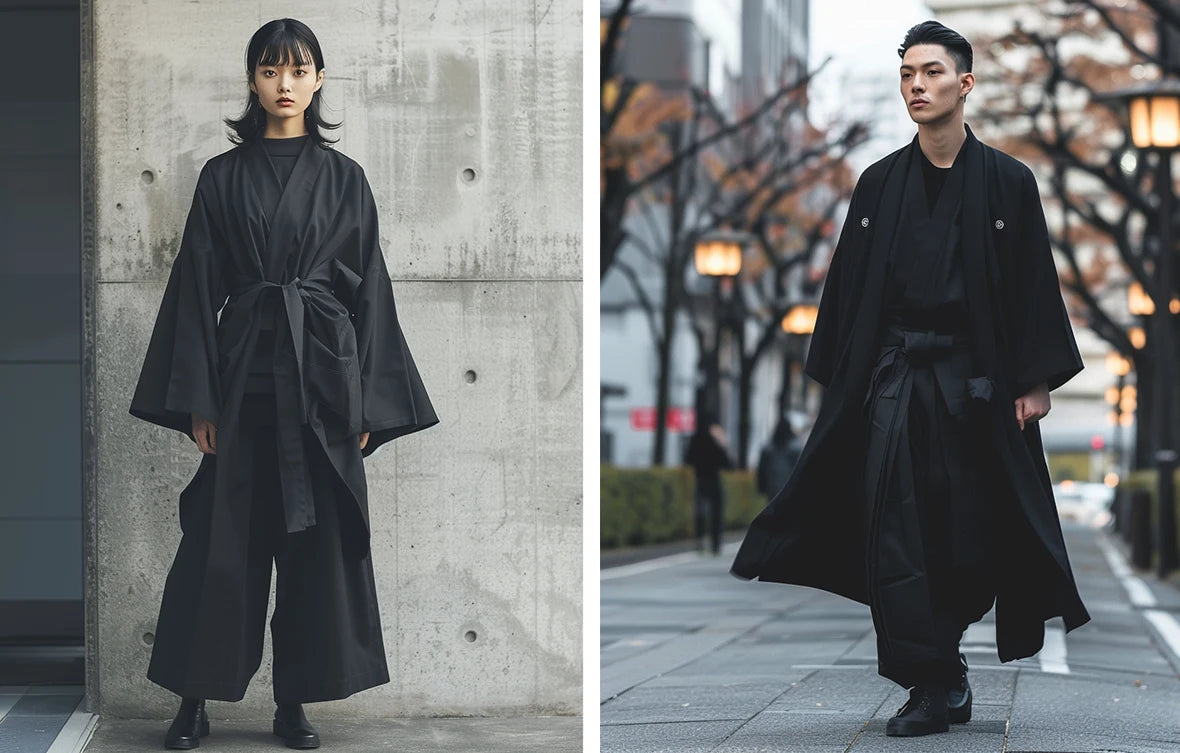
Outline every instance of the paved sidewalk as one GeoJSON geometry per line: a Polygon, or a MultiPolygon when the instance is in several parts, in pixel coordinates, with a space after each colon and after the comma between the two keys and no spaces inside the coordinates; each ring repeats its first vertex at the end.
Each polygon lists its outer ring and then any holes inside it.
{"type": "Polygon", "coordinates": [[[1065,531],[1075,577],[1093,621],[1066,636],[1059,620],[1049,621],[1045,647],[1038,656],[1001,665],[995,650],[994,613],[970,628],[961,645],[969,660],[974,697],[973,720],[946,733],[919,738],[889,738],[884,733],[886,720],[906,701],[907,692],[876,674],[875,639],[868,608],[822,591],[794,586],[743,582],[727,574],[735,546],[720,558],[686,555],[604,571],[601,583],[601,749],[602,753],[713,752],[854,753],[930,751],[964,753],[1028,752],[1097,753],[1180,753],[1180,590],[1128,572],[1111,536],[1068,522],[1065,531]]]}

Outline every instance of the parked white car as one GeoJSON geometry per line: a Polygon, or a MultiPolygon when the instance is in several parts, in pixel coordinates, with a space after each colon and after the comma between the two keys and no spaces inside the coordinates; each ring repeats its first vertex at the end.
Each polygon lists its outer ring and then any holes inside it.
{"type": "Polygon", "coordinates": [[[1065,481],[1052,486],[1059,515],[1063,520],[1075,520],[1095,528],[1104,527],[1111,519],[1111,510],[1115,496],[1115,489],[1102,483],[1065,481]]]}

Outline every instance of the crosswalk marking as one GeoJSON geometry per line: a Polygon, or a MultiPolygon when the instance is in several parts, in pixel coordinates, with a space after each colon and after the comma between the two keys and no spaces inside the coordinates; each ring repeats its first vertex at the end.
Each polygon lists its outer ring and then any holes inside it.
{"type": "Polygon", "coordinates": [[[1157,606],[1157,601],[1153,593],[1144,581],[1135,576],[1120,554],[1110,542],[1106,535],[1099,535],[1096,539],[1098,545],[1112,571],[1126,590],[1132,605],[1138,607],[1149,608],[1157,606]]]}
{"type": "Polygon", "coordinates": [[[1180,624],[1172,614],[1160,610],[1150,609],[1144,611],[1144,615],[1161,636],[1175,656],[1180,657],[1180,624]]]}
{"type": "Polygon", "coordinates": [[[1046,625],[1045,630],[1045,638],[1043,647],[1037,655],[1042,671],[1049,673],[1064,674],[1070,674],[1070,669],[1066,659],[1067,652],[1066,647],[1065,632],[1062,627],[1046,625]]]}

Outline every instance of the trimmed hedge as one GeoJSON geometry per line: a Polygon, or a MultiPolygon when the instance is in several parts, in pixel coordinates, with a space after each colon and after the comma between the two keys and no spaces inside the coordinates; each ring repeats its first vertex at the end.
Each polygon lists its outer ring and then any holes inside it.
{"type": "MultiPolygon", "coordinates": [[[[686,539],[693,537],[694,481],[691,469],[686,467],[623,469],[604,464],[600,470],[601,514],[601,549],[608,549],[686,539]]],[[[753,470],[722,471],[722,479],[725,495],[724,522],[727,529],[744,529],[768,501],[757,491],[753,470]]]]}
{"type": "MultiPolygon", "coordinates": [[[[1154,469],[1135,469],[1119,482],[1120,491],[1130,491],[1143,490],[1149,493],[1151,510],[1150,517],[1152,533],[1152,557],[1153,563],[1158,562],[1158,523],[1159,519],[1158,506],[1158,471],[1154,469]]],[[[1175,520],[1177,531],[1177,541],[1180,541],[1180,467],[1174,473],[1174,481],[1177,491],[1175,520]]]]}

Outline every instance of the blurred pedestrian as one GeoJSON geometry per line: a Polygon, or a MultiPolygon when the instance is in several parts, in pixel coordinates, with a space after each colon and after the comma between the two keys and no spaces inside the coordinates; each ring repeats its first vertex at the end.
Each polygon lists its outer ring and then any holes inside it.
{"type": "Polygon", "coordinates": [[[732,468],[732,463],[726,448],[725,432],[712,415],[705,415],[703,421],[699,422],[686,448],[685,464],[693,468],[695,481],[694,500],[694,529],[699,548],[703,550],[707,523],[711,544],[711,550],[715,555],[720,553],[724,521],[723,517],[724,495],[720,470],[732,468]]]}
{"type": "Polygon", "coordinates": [[[1036,654],[1043,645],[1045,620],[1061,616],[1068,632],[1090,620],[1074,581],[1052,495],[1038,424],[1050,407],[1049,393],[1080,372],[1082,365],[1061,295],[1036,182],[1028,167],[978,140],[963,120],[964,102],[974,86],[971,46],[961,35],[932,20],[910,28],[900,48],[899,90],[918,132],[910,144],[868,167],[858,181],[828,274],[806,366],[807,373],[827,387],[818,418],[794,474],[753,523],[732,567],[736,576],[819,587],[869,605],[877,635],[878,673],[910,690],[910,698],[887,723],[887,735],[910,736],[947,731],[949,723],[970,720],[972,697],[959,642],[965,629],[995,606],[998,655],[1003,663],[1036,654]]]}
{"type": "Polygon", "coordinates": [[[319,106],[324,67],[320,46],[310,28],[290,18],[264,24],[251,38],[245,59],[249,96],[244,116],[228,122],[236,147],[205,162],[132,400],[132,415],[190,436],[202,454],[200,466],[180,497],[182,539],[165,584],[147,676],[183,699],[164,740],[169,749],[194,749],[210,731],[205,699],[238,701],[260,665],[273,566],[277,567],[275,610],[270,622],[273,652],[274,733],[290,748],[316,748],[321,743],[301,704],[342,698],[389,681],[372,568],[364,457],[389,440],[438,423],[400,328],[379,239],[375,200],[360,165],[329,147],[319,106]]]}
{"type": "Polygon", "coordinates": [[[760,453],[756,476],[757,488],[766,497],[771,497],[785,485],[798,459],[802,446],[798,441],[788,419],[784,417],[780,420],[771,437],[760,453]]]}

